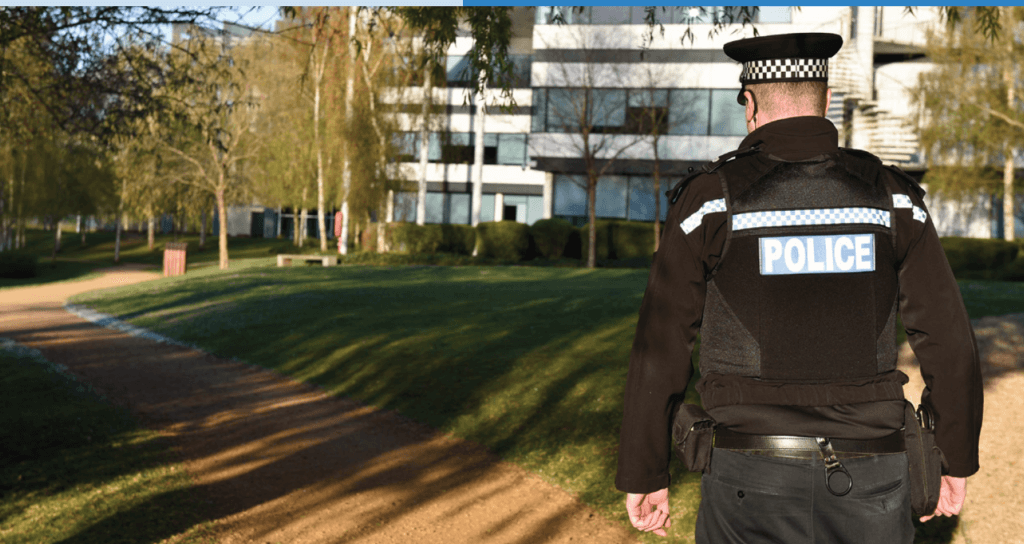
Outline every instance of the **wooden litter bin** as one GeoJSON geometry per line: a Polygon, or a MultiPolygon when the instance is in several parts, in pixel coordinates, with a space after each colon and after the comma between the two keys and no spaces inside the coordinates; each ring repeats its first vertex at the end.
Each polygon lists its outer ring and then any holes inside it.
{"type": "Polygon", "coordinates": [[[183,275],[185,272],[187,243],[170,242],[165,244],[163,266],[163,275],[166,277],[183,275]]]}

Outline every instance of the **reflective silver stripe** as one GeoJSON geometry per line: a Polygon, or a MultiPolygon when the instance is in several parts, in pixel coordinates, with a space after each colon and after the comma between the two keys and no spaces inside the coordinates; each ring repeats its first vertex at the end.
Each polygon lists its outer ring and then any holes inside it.
{"type": "Polygon", "coordinates": [[[894,208],[901,209],[912,209],[913,219],[923,223],[927,220],[927,213],[921,208],[914,205],[908,195],[900,194],[893,194],[893,200],[894,208]]]}
{"type": "Polygon", "coordinates": [[[888,211],[871,208],[858,207],[851,208],[810,209],[796,210],[751,212],[734,215],[732,229],[736,231],[757,228],[820,225],[859,224],[872,224],[890,227],[890,215],[888,211]]]}
{"type": "Polygon", "coordinates": [[[706,214],[726,211],[725,198],[705,202],[700,209],[689,216],[680,225],[685,234],[689,234],[699,226],[706,214]]]}

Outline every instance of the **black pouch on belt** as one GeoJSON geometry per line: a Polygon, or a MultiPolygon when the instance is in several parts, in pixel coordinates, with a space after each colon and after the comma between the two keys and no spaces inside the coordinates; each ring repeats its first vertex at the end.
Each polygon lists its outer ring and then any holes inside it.
{"type": "Polygon", "coordinates": [[[932,515],[937,507],[940,492],[941,476],[948,471],[948,464],[942,452],[935,443],[933,417],[929,408],[923,404],[915,411],[912,403],[906,401],[904,432],[909,464],[912,510],[916,516],[932,515]]]}
{"type": "Polygon", "coordinates": [[[713,443],[715,420],[699,406],[680,402],[675,408],[672,423],[672,430],[673,448],[677,456],[681,459],[688,470],[694,472],[703,472],[709,467],[713,443]]]}

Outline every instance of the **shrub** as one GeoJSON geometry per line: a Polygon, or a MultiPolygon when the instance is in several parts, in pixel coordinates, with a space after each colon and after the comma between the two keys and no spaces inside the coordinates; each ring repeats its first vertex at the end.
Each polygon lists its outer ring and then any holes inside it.
{"type": "Polygon", "coordinates": [[[945,237],[940,240],[954,274],[959,279],[990,279],[1000,276],[1000,269],[1011,265],[1017,257],[1020,247],[1016,243],[995,239],[981,239],[954,237],[945,237]]]}
{"type": "MultiPolygon", "coordinates": [[[[654,248],[653,223],[616,220],[596,220],[596,259],[626,259],[647,258],[653,256],[654,248]]],[[[589,243],[589,223],[578,228],[581,239],[581,258],[586,259],[589,243]]]]}
{"type": "MultiPolygon", "coordinates": [[[[377,252],[377,231],[384,224],[380,223],[369,223],[365,230],[361,231],[360,246],[363,251],[370,252],[377,252]]],[[[385,244],[393,246],[393,236],[397,223],[390,223],[385,230],[385,244]]]]}
{"type": "Polygon", "coordinates": [[[434,224],[422,226],[406,222],[389,224],[389,231],[393,230],[391,250],[410,253],[434,253],[441,247],[443,239],[441,225],[434,224]]]}
{"type": "Polygon", "coordinates": [[[567,220],[557,218],[537,220],[531,227],[530,231],[539,254],[548,259],[557,259],[563,256],[573,234],[576,230],[567,220]]]}
{"type": "Polygon", "coordinates": [[[37,259],[32,255],[20,252],[0,252],[0,277],[9,278],[30,278],[37,276],[37,259]]]}
{"type": "Polygon", "coordinates": [[[493,257],[504,260],[519,261],[527,258],[530,248],[530,229],[527,225],[513,221],[502,221],[498,222],[480,222],[477,227],[476,245],[477,255],[484,257],[493,257]]]}
{"type": "Polygon", "coordinates": [[[466,255],[470,255],[475,247],[477,235],[477,230],[473,227],[469,225],[453,224],[441,224],[442,237],[441,250],[455,254],[466,255]]]}

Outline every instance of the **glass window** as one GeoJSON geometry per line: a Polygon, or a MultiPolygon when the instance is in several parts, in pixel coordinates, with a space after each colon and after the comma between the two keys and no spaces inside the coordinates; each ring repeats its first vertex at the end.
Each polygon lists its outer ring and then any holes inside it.
{"type": "Polygon", "coordinates": [[[444,193],[434,192],[428,192],[426,195],[425,205],[426,209],[425,218],[425,223],[443,223],[444,219],[444,203],[445,205],[444,193]]]}
{"type": "Polygon", "coordinates": [[[626,112],[626,91],[617,89],[593,89],[591,93],[591,123],[596,129],[601,127],[605,130],[615,131],[622,128],[625,124],[626,112]]]}
{"type": "Polygon", "coordinates": [[[683,135],[708,135],[709,102],[710,96],[707,89],[680,89],[672,90],[669,96],[670,100],[670,108],[668,133],[683,135]]]}
{"type": "Polygon", "coordinates": [[[442,154],[441,137],[440,133],[433,132],[429,134],[428,161],[431,162],[440,162],[442,154]]]}
{"type": "Polygon", "coordinates": [[[539,195],[528,195],[526,198],[526,223],[530,225],[543,218],[543,196],[539,195]]]}
{"type": "Polygon", "coordinates": [[[481,199],[480,218],[478,219],[482,222],[487,222],[494,221],[495,194],[482,194],[481,199]]]}
{"type": "Polygon", "coordinates": [[[678,24],[700,24],[713,23],[716,19],[717,9],[712,6],[677,6],[671,9],[673,13],[673,23],[678,24]]]}
{"type": "MultiPolygon", "coordinates": [[[[631,10],[631,24],[646,24],[646,12],[645,7],[639,6],[633,6],[631,10]]],[[[655,17],[655,23],[671,23],[670,12],[666,11],[666,7],[654,7],[655,17]]]]}
{"type": "Polygon", "coordinates": [[[416,222],[416,205],[417,193],[413,192],[396,192],[394,206],[394,221],[399,222],[416,222]]]}
{"type": "Polygon", "coordinates": [[[548,90],[547,127],[549,132],[578,132],[580,125],[580,121],[585,103],[585,92],[581,89],[569,89],[556,88],[548,90]]]}
{"type": "Polygon", "coordinates": [[[625,176],[602,176],[599,180],[596,190],[595,215],[600,218],[626,218],[626,213],[628,178],[625,176]]]}
{"type": "Polygon", "coordinates": [[[663,175],[661,182],[662,187],[655,192],[654,188],[653,177],[639,176],[631,176],[629,187],[629,212],[628,219],[642,221],[653,221],[655,209],[655,195],[660,201],[660,215],[663,222],[667,216],[668,206],[668,199],[665,194],[667,181],[663,175]]]}
{"type": "Polygon", "coordinates": [[[629,96],[629,107],[666,107],[668,100],[668,90],[664,89],[635,89],[630,91],[629,96]]]}
{"type": "Polygon", "coordinates": [[[523,165],[526,159],[526,134],[500,134],[497,147],[497,164],[514,165],[523,165]]]}
{"type": "Polygon", "coordinates": [[[418,134],[413,132],[395,133],[395,144],[399,162],[414,162],[418,160],[419,153],[418,134]]]}
{"type": "Polygon", "coordinates": [[[554,179],[554,214],[562,216],[587,216],[587,208],[586,177],[582,175],[556,175],[554,179]]]}
{"type": "Polygon", "coordinates": [[[532,65],[532,55],[508,55],[513,64],[512,86],[516,88],[530,88],[532,65]]]}
{"type": "Polygon", "coordinates": [[[759,9],[757,17],[757,22],[762,23],[791,23],[791,6],[758,6],[759,9]]]}
{"type": "Polygon", "coordinates": [[[554,14],[554,10],[558,9],[558,7],[546,6],[537,6],[535,9],[535,24],[537,25],[552,24],[552,17],[554,14]]]}
{"type": "Polygon", "coordinates": [[[532,90],[532,113],[531,132],[545,132],[546,99],[547,95],[546,89],[541,88],[537,88],[532,90]]]}
{"type": "Polygon", "coordinates": [[[471,70],[469,57],[463,56],[447,56],[446,80],[450,83],[464,83],[472,81],[474,78],[471,70]]]}
{"type": "Polygon", "coordinates": [[[595,6],[591,8],[591,24],[630,24],[630,6],[595,6]]]}
{"type": "Polygon", "coordinates": [[[737,104],[736,97],[739,89],[713,89],[711,93],[711,135],[734,136],[747,134],[744,107],[737,104]]]}
{"type": "Polygon", "coordinates": [[[448,222],[452,224],[470,224],[471,215],[471,210],[470,206],[471,200],[471,195],[464,193],[454,193],[445,195],[449,198],[449,215],[448,222]]]}

